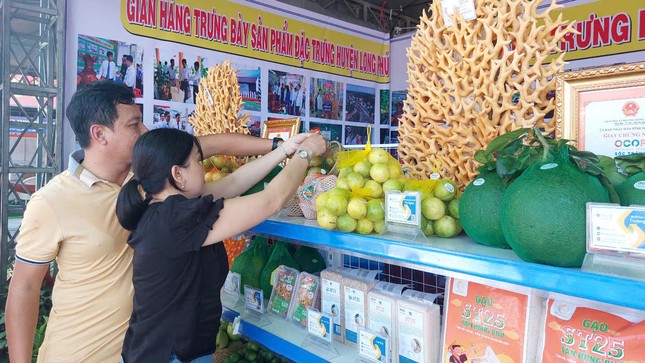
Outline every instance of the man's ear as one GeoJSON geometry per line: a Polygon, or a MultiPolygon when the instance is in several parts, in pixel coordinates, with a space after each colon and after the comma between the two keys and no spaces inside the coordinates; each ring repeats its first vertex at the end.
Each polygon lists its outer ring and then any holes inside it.
{"type": "Polygon", "coordinates": [[[99,124],[94,124],[90,126],[89,134],[90,136],[91,144],[93,143],[99,145],[105,145],[107,142],[105,133],[104,126],[103,126],[99,124]]]}

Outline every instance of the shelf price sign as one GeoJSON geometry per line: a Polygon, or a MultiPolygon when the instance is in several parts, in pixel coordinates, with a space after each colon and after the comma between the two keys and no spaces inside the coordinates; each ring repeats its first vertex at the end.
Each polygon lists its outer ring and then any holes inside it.
{"type": "Polygon", "coordinates": [[[516,363],[525,362],[525,350],[527,322],[528,300],[527,295],[464,280],[452,278],[450,282],[446,315],[447,316],[443,349],[443,354],[454,357],[458,361],[463,362],[467,360],[492,362],[507,358],[516,363]]]}
{"type": "Polygon", "coordinates": [[[547,315],[544,328],[544,347],[542,358],[542,363],[559,363],[563,362],[574,363],[592,362],[611,363],[642,362],[645,355],[645,322],[641,313],[639,317],[634,317],[624,314],[618,315],[588,307],[581,307],[568,302],[551,299],[547,300],[547,315]]]}

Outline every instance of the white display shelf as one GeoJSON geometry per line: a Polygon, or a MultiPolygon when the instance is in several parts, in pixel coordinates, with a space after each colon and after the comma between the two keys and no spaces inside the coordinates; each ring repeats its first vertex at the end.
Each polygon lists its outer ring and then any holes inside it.
{"type": "MultiPolygon", "coordinates": [[[[241,335],[266,347],[272,351],[295,362],[318,363],[330,362],[335,363],[339,363],[354,362],[357,356],[357,348],[353,347],[334,341],[334,348],[338,351],[339,356],[330,360],[325,359],[317,355],[313,352],[301,347],[306,337],[306,331],[284,319],[280,319],[269,314],[265,314],[270,323],[269,325],[258,327],[247,321],[241,320],[239,331],[241,335]]],[[[226,320],[231,322],[243,311],[239,311],[224,307],[222,317],[226,320]]]]}
{"type": "Polygon", "coordinates": [[[253,232],[286,240],[305,242],[323,248],[330,248],[351,253],[356,253],[391,262],[416,266],[420,269],[430,269],[442,271],[444,275],[461,274],[504,282],[556,293],[638,309],[645,310],[645,282],[627,278],[584,272],[576,268],[563,268],[524,262],[517,257],[512,250],[487,247],[474,242],[464,235],[448,239],[430,237],[427,243],[408,242],[405,238],[385,239],[377,235],[363,235],[326,230],[318,227],[316,221],[277,215],[251,229],[253,232]]]}

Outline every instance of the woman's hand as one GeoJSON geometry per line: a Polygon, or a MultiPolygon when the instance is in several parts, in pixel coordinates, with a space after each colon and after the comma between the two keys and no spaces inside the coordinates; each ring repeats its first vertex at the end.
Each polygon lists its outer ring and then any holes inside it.
{"type": "Polygon", "coordinates": [[[287,157],[291,157],[299,148],[302,143],[314,134],[312,133],[300,133],[291,137],[282,143],[281,143],[279,147],[282,148],[287,155],[287,157]]]}
{"type": "Polygon", "coordinates": [[[321,156],[325,154],[327,150],[327,142],[321,134],[309,134],[309,136],[299,145],[298,150],[306,150],[309,154],[310,157],[314,157],[321,156]]]}

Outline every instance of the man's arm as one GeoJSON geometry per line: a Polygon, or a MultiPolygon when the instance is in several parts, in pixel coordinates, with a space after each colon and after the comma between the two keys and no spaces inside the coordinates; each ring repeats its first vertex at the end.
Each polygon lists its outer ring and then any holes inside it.
{"type": "Polygon", "coordinates": [[[35,332],[39,313],[40,291],[43,279],[46,273],[49,268],[49,264],[42,264],[34,265],[25,263],[18,260],[17,259],[9,287],[6,308],[6,330],[9,349],[9,355],[12,363],[30,363],[32,354],[35,332]]]}
{"type": "Polygon", "coordinates": [[[198,137],[205,157],[216,155],[247,156],[263,155],[271,151],[273,139],[265,139],[243,134],[227,133],[229,134],[223,134],[211,135],[198,137]]]}

